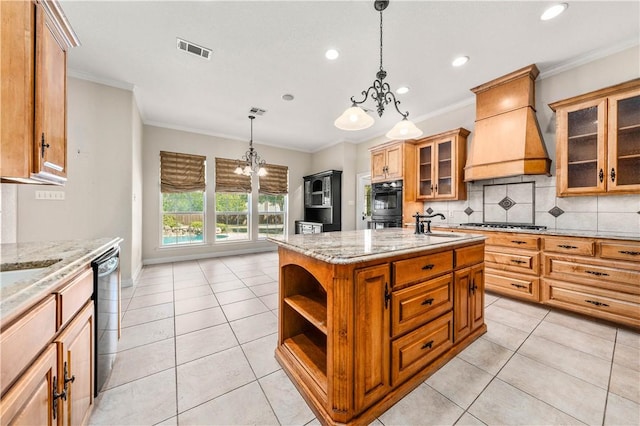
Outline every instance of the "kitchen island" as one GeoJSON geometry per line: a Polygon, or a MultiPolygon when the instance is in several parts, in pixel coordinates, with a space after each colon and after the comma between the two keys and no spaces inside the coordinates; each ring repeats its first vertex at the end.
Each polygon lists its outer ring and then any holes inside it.
{"type": "Polygon", "coordinates": [[[323,424],[368,424],[398,401],[487,330],[484,321],[484,236],[460,233],[415,234],[409,229],[388,228],[376,230],[336,232],[271,238],[279,247],[279,333],[275,356],[323,424]]]}

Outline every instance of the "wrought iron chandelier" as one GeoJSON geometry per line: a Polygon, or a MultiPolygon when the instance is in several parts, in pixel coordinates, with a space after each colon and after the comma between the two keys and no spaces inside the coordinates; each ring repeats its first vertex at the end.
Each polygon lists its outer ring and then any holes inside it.
{"type": "Polygon", "coordinates": [[[250,114],[249,117],[251,125],[251,135],[249,145],[249,149],[241,158],[238,162],[238,165],[234,171],[236,174],[248,176],[255,172],[259,176],[263,176],[268,175],[265,166],[265,161],[261,159],[260,155],[253,149],[253,121],[256,117],[250,114]]]}
{"type": "Polygon", "coordinates": [[[395,108],[402,118],[386,135],[389,139],[407,139],[419,137],[423,133],[420,129],[416,127],[414,123],[408,119],[409,112],[401,112],[399,108],[400,101],[397,100],[388,83],[383,81],[387,75],[383,67],[383,12],[389,4],[389,0],[376,0],[373,7],[380,12],[380,66],[373,83],[368,89],[361,92],[364,97],[361,101],[356,101],[352,95],[351,99],[352,105],[342,115],[335,120],[334,125],[339,129],[351,131],[365,129],[372,126],[375,120],[362,109],[359,105],[363,104],[370,96],[376,103],[378,116],[382,116],[387,105],[392,104],[395,108]]]}

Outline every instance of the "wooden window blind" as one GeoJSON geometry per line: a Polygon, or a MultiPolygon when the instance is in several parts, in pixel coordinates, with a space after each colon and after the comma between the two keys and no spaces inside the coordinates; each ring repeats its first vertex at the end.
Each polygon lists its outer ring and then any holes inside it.
{"type": "Polygon", "coordinates": [[[251,182],[251,177],[249,176],[235,174],[234,171],[238,165],[238,160],[219,158],[215,157],[216,192],[247,193],[251,193],[252,189],[251,182]]]}
{"type": "Polygon", "coordinates": [[[174,193],[200,191],[205,191],[205,172],[206,156],[160,151],[160,171],[161,193],[174,193]]]}
{"type": "Polygon", "coordinates": [[[267,176],[259,176],[259,194],[277,195],[288,194],[288,167],[279,165],[267,164],[266,163],[265,168],[267,172],[267,176]]]}

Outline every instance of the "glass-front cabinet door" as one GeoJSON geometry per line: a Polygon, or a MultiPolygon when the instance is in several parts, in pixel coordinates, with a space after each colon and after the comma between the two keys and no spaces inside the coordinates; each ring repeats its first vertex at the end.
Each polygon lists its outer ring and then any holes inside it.
{"type": "Polygon", "coordinates": [[[638,90],[609,98],[609,118],[608,137],[609,141],[608,152],[608,165],[606,174],[609,191],[640,191],[640,89],[638,90]]]}
{"type": "Polygon", "coordinates": [[[419,186],[418,191],[418,198],[424,199],[425,198],[429,198],[433,196],[434,192],[433,172],[434,166],[433,158],[434,152],[432,143],[425,145],[420,145],[417,147],[418,159],[419,186]]]}
{"type": "Polygon", "coordinates": [[[452,189],[453,167],[454,162],[452,156],[452,140],[437,142],[437,167],[436,171],[437,179],[435,190],[439,196],[447,197],[452,195],[452,189]]]}
{"type": "Polygon", "coordinates": [[[605,176],[605,170],[606,114],[606,100],[601,99],[575,105],[559,112],[557,132],[565,141],[559,140],[557,156],[560,167],[558,171],[558,188],[561,195],[579,194],[604,191],[606,187],[605,176]]]}

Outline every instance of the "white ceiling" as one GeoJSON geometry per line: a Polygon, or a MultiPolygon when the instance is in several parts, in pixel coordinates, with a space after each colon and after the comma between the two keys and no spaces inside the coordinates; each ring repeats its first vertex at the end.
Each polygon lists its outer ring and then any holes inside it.
{"type": "MultiPolygon", "coordinates": [[[[342,141],[361,142],[386,133],[400,117],[392,107],[386,110],[373,127],[353,133],[336,129],[332,123],[355,98],[372,83],[379,66],[379,15],[370,1],[132,1],[60,0],[62,6],[82,44],[68,53],[70,75],[135,90],[144,123],[249,141],[249,108],[258,106],[268,112],[254,121],[254,142],[312,152],[342,141]],[[177,36],[213,50],[211,61],[204,60],[176,49],[177,36]],[[339,49],[340,57],[331,63],[323,54],[331,47],[339,49]],[[287,92],[296,97],[288,103],[280,98],[287,92]]],[[[569,1],[569,9],[555,20],[543,22],[538,18],[551,1],[392,1],[384,13],[384,67],[392,90],[407,84],[412,91],[398,97],[414,122],[454,104],[472,101],[471,88],[535,62],[543,74],[585,59],[636,45],[640,42],[640,1],[569,1]],[[465,67],[452,68],[451,59],[462,54],[472,58],[465,67]]]]}

